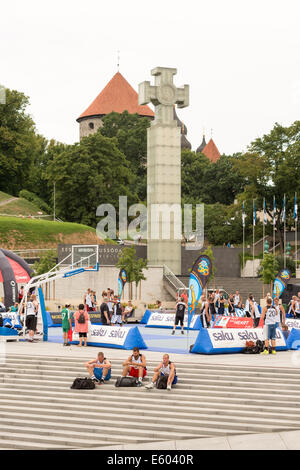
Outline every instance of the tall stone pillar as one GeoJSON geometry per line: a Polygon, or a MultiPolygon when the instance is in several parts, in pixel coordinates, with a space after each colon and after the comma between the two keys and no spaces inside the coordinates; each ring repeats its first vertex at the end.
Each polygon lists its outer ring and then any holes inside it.
{"type": "Polygon", "coordinates": [[[180,109],[189,105],[189,86],[185,85],[181,88],[176,88],[173,82],[173,76],[177,73],[177,69],[158,67],[150,72],[155,78],[155,85],[151,86],[149,81],[144,82],[139,85],[139,105],[153,103],[155,107],[155,118],[151,123],[147,137],[147,188],[148,236],[147,255],[150,265],[166,265],[176,274],[181,274],[181,130],[174,118],[173,106],[177,104],[180,109]]]}

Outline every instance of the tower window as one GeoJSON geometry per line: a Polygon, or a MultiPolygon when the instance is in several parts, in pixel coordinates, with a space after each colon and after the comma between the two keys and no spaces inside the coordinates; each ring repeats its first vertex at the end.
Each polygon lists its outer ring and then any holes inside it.
{"type": "Polygon", "coordinates": [[[94,129],[94,123],[92,122],[89,123],[89,128],[92,129],[94,129]]]}

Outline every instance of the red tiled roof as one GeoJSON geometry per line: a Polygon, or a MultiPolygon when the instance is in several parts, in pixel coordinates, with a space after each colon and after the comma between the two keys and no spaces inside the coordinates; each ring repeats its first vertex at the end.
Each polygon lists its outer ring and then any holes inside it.
{"type": "Polygon", "coordinates": [[[213,162],[216,163],[217,159],[218,161],[220,157],[220,153],[213,140],[214,139],[210,139],[210,140],[207,144],[202,151],[203,154],[213,162]]]}
{"type": "Polygon", "coordinates": [[[106,115],[114,111],[118,113],[121,113],[126,110],[131,114],[137,113],[141,116],[145,116],[154,117],[154,112],[146,105],[138,105],[138,94],[126,80],[119,71],[117,72],[87,109],[81,114],[77,120],[78,121],[85,117],[100,115],[106,115]]]}

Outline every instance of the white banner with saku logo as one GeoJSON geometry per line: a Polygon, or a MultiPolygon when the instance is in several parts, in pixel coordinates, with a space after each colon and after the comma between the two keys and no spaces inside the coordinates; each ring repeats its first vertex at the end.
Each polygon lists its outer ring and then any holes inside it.
{"type": "MultiPolygon", "coordinates": [[[[175,313],[164,313],[152,312],[147,322],[146,327],[156,327],[173,328],[175,320],[175,313]]],[[[197,323],[201,321],[198,315],[194,315],[191,321],[190,325],[190,329],[197,329],[197,323]]],[[[184,317],[184,327],[187,328],[188,318],[187,314],[184,317]]],[[[178,329],[180,326],[179,324],[178,329]]]]}
{"type": "MultiPolygon", "coordinates": [[[[223,329],[219,331],[213,330],[208,330],[211,341],[214,348],[234,348],[245,347],[245,343],[252,340],[254,343],[258,340],[264,341],[266,338],[265,332],[265,328],[257,328],[253,329],[234,329],[226,330],[228,329],[223,329]]],[[[276,346],[286,346],[285,340],[283,336],[281,331],[277,328],[276,335],[276,346]]]]}
{"type": "MultiPolygon", "coordinates": [[[[133,347],[137,347],[141,349],[148,349],[137,327],[118,327],[99,325],[93,325],[89,324],[89,330],[87,336],[87,344],[91,346],[108,347],[118,348],[125,349],[132,349],[133,347]]],[[[77,343],[79,340],[79,334],[74,332],[73,337],[73,342],[77,343]]]]}
{"type": "Polygon", "coordinates": [[[298,319],[286,318],[286,320],[285,322],[289,329],[290,331],[293,328],[300,329],[300,319],[298,319]]]}
{"type": "MultiPolygon", "coordinates": [[[[202,329],[200,330],[191,352],[201,354],[215,354],[238,353],[242,352],[246,345],[246,341],[253,341],[255,345],[257,340],[265,341],[266,336],[266,332],[265,328],[239,329],[202,329]]],[[[287,347],[285,339],[279,327],[276,331],[276,350],[286,350],[287,347]]]]}

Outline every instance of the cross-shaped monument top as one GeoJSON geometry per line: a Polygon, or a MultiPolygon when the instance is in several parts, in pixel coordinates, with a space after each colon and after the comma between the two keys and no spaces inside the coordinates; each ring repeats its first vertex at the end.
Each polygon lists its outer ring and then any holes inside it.
{"type": "Polygon", "coordinates": [[[181,88],[176,88],[173,82],[173,76],[177,73],[177,69],[172,68],[157,67],[150,72],[155,78],[155,84],[153,87],[149,81],[142,82],[139,86],[139,104],[144,105],[151,102],[155,107],[155,121],[164,124],[174,124],[173,107],[176,103],[180,109],[189,105],[189,85],[185,85],[181,88]]]}

